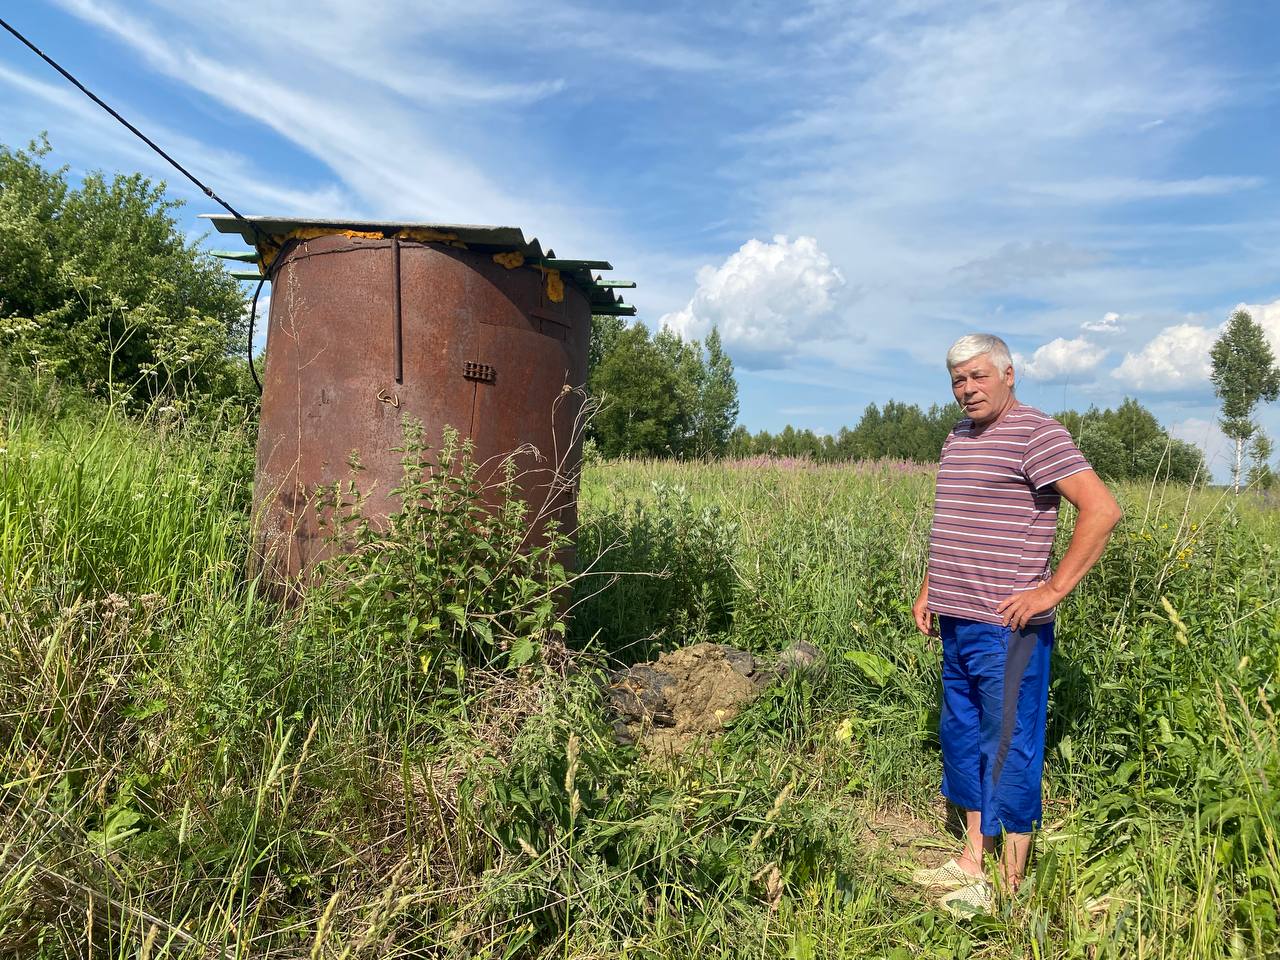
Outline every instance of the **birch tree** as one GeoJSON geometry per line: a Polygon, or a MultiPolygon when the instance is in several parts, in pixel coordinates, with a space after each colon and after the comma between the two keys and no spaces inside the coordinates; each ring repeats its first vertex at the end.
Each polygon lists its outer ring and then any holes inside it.
{"type": "Polygon", "coordinates": [[[1244,450],[1258,428],[1252,417],[1259,402],[1274,401],[1280,396],[1280,373],[1262,327],[1254,320],[1247,310],[1238,309],[1231,316],[1224,331],[1211,350],[1212,369],[1211,378],[1217,396],[1223,405],[1220,423],[1224,433],[1234,441],[1233,490],[1239,493],[1244,450]]]}

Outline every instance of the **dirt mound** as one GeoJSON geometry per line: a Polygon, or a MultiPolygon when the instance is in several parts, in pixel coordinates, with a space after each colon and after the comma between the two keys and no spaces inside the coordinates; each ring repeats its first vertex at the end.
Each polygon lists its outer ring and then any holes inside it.
{"type": "Polygon", "coordinates": [[[614,728],[619,741],[637,744],[656,754],[680,753],[693,743],[716,735],[775,680],[797,670],[820,669],[824,657],[820,651],[803,640],[784,651],[775,667],[765,667],[750,653],[725,644],[701,643],[660,655],[656,662],[641,664],[612,673],[608,690],[609,702],[617,717],[614,728]]]}

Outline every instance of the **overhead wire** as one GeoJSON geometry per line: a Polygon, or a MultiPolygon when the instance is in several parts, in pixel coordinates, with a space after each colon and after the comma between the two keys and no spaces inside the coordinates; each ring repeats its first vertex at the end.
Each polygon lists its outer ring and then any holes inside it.
{"type": "MultiPolygon", "coordinates": [[[[221,206],[239,221],[249,226],[257,242],[265,239],[256,224],[241,214],[212,189],[193,174],[72,74],[4,19],[0,17],[0,26],[18,40],[146,145],[203,192],[209,198],[221,206]]],[[[253,360],[253,332],[258,296],[265,281],[270,276],[264,268],[264,276],[259,282],[252,301],[249,324],[248,363],[252,377],[261,394],[262,388],[253,360]]]]}

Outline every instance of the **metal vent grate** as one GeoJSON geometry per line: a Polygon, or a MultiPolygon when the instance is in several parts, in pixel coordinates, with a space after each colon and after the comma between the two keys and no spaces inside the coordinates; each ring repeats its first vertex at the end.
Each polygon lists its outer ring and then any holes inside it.
{"type": "Polygon", "coordinates": [[[471,380],[488,383],[493,383],[496,379],[496,371],[493,366],[475,361],[466,361],[464,364],[464,378],[471,380]]]}

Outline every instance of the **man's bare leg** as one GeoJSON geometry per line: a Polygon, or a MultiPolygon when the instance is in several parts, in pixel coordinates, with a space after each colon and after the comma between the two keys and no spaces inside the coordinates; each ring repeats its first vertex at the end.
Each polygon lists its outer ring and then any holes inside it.
{"type": "Polygon", "coordinates": [[[1006,833],[1003,838],[1002,861],[1002,875],[1010,891],[1016,890],[1024,877],[1031,847],[1032,835],[1028,833],[1006,833]]]}
{"type": "Polygon", "coordinates": [[[985,857],[995,855],[995,838],[983,836],[981,829],[981,812],[964,810],[966,834],[964,851],[956,862],[965,872],[979,878],[985,874],[985,857]]]}

